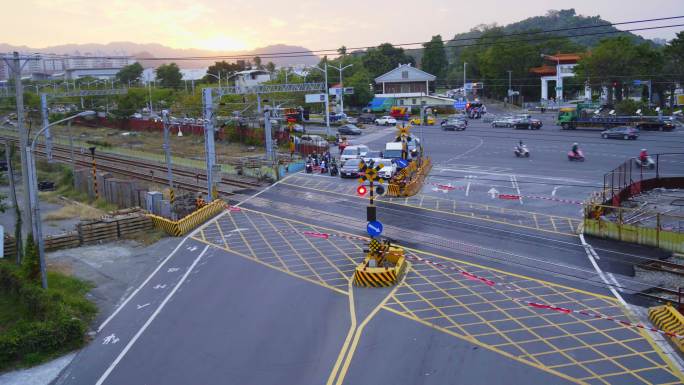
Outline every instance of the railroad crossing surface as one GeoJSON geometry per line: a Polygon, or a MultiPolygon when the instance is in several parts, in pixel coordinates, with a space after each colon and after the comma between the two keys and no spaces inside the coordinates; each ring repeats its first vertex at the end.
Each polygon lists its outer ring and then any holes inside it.
{"type": "Polygon", "coordinates": [[[408,249],[409,270],[401,283],[393,289],[361,289],[350,286],[351,273],[363,256],[365,237],[245,208],[231,208],[202,227],[181,245],[100,330],[97,339],[61,377],[57,384],[222,383],[228,378],[243,384],[281,383],[282,377],[299,384],[352,383],[442,384],[447,383],[492,384],[521,383],[538,384],[676,384],[684,380],[661,353],[645,331],[633,325],[620,304],[613,298],[445,256],[408,249]],[[483,370],[493,362],[508,373],[483,370]]]}

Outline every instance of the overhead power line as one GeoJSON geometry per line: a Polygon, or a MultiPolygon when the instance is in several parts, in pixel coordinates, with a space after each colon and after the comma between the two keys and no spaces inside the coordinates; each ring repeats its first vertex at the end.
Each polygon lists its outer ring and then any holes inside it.
{"type": "MultiPolygon", "coordinates": [[[[337,53],[338,48],[333,49],[324,49],[300,51],[290,51],[271,53],[259,53],[230,55],[188,56],[141,58],[136,59],[141,60],[156,61],[181,60],[200,60],[231,59],[236,60],[252,58],[259,55],[262,59],[279,58],[312,57],[328,53],[337,53]]],[[[616,23],[610,23],[587,26],[572,27],[557,29],[512,33],[495,37],[497,38],[507,38],[513,36],[519,36],[530,35],[608,27],[612,26],[670,20],[684,18],[684,15],[660,18],[635,20],[616,23]]],[[[542,41],[563,38],[570,38],[613,34],[678,27],[684,26],[684,24],[665,25],[637,28],[622,30],[593,32],[580,34],[547,36],[538,38],[507,40],[506,43],[517,42],[542,41]]],[[[455,45],[450,42],[481,40],[483,36],[479,37],[460,38],[445,40],[446,47],[455,48],[496,44],[499,42],[481,42],[455,45]]],[[[83,58],[120,59],[125,57],[119,56],[73,56],[52,54],[53,58],[69,58],[76,59],[83,58]]],[[[420,45],[428,42],[414,42],[391,44],[396,47],[402,47],[420,45]]],[[[348,51],[371,49],[378,46],[347,47],[348,51]]],[[[421,49],[417,47],[406,49],[421,49]]]]}

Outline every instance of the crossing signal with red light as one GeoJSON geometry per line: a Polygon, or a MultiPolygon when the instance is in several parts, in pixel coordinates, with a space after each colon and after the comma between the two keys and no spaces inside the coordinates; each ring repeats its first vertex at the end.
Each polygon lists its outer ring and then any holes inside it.
{"type": "Polygon", "coordinates": [[[357,187],[357,194],[361,197],[365,196],[367,192],[367,190],[366,186],[362,185],[361,185],[357,187]]]}

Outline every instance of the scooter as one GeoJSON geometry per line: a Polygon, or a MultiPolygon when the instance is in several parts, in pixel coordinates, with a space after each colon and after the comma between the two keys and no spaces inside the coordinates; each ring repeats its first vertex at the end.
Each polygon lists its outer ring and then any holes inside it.
{"type": "Polygon", "coordinates": [[[305,165],[305,172],[308,173],[312,173],[313,171],[313,165],[311,161],[307,161],[305,165]]]}
{"type": "Polygon", "coordinates": [[[585,158],[582,151],[578,149],[576,155],[573,151],[569,151],[567,155],[569,161],[577,161],[582,162],[586,159],[585,158]]]}
{"type": "Polygon", "coordinates": [[[330,172],[330,176],[337,176],[339,172],[336,162],[332,161],[334,162],[331,162],[330,169],[329,174],[330,172]]]}
{"type": "Polygon", "coordinates": [[[328,168],[326,163],[325,162],[321,162],[320,168],[320,172],[321,174],[325,174],[328,173],[328,168]]]}
{"type": "Polygon", "coordinates": [[[645,167],[649,169],[654,169],[655,167],[655,163],[651,157],[649,155],[643,163],[639,157],[635,158],[635,163],[640,167],[645,167]]]}
{"type": "Polygon", "coordinates": [[[526,146],[527,145],[521,145],[523,146],[518,146],[514,147],[514,153],[516,156],[517,157],[529,157],[530,155],[529,151],[526,146]]]}

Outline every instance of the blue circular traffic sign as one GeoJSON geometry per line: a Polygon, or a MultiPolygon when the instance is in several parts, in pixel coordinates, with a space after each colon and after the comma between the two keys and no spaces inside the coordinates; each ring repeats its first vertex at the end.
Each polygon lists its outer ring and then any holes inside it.
{"type": "Polygon", "coordinates": [[[382,223],[376,220],[377,221],[371,221],[367,223],[367,233],[371,236],[373,237],[378,236],[382,233],[383,229],[383,227],[382,223]]]}

